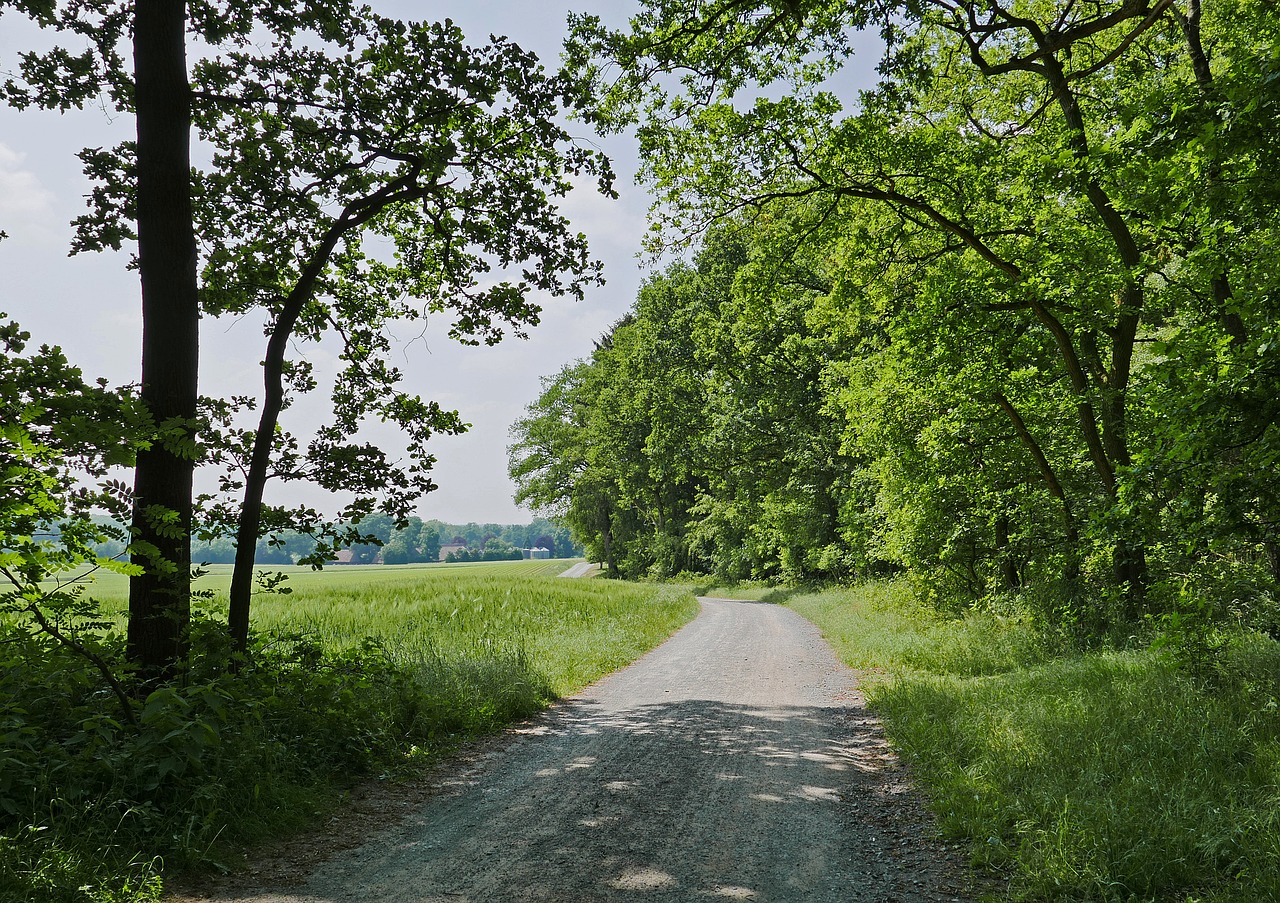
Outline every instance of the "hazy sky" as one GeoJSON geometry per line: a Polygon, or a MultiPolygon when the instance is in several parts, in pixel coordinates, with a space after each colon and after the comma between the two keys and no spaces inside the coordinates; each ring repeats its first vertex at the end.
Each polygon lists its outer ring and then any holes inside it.
{"type": "MultiPolygon", "coordinates": [[[[576,191],[561,208],[590,240],[593,254],[604,263],[607,285],[591,290],[585,302],[545,299],[543,321],[525,342],[510,337],[495,347],[463,347],[446,338],[447,323],[407,324],[394,360],[407,374],[406,388],[458,411],[473,428],[463,436],[437,436],[431,441],[438,460],[432,474],[440,488],[421,501],[420,515],[452,522],[525,523],[531,515],[514,504],[505,465],[509,426],[539,393],[539,378],[590,352],[593,344],[625,311],[645,275],[637,256],[648,203],[643,189],[634,185],[635,153],[632,141],[621,137],[602,142],[577,125],[580,136],[601,144],[615,161],[620,199],[608,200],[589,190],[576,191]]],[[[85,146],[109,146],[132,137],[132,120],[96,109],[60,114],[38,111],[16,112],[0,105],[0,226],[11,238],[0,243],[0,310],[21,323],[37,342],[59,344],[88,377],[104,376],[115,383],[137,382],[142,318],[136,274],[125,269],[125,255],[68,255],[72,219],[83,212],[88,186],[75,152],[85,146]]],[[[410,0],[372,0],[378,10],[404,18],[452,18],[477,45],[491,33],[508,36],[553,66],[557,63],[568,9],[595,12],[620,25],[634,5],[628,0],[582,0],[566,6],[522,0],[469,0],[465,2],[414,2],[410,0]]],[[[265,345],[260,314],[206,321],[202,323],[201,392],[208,395],[261,394],[260,362],[265,345]]],[[[17,52],[45,39],[17,14],[0,15],[0,71],[10,70],[17,52]]],[[[304,437],[323,413],[313,405],[328,403],[322,387],[308,403],[285,412],[282,425],[304,437]]],[[[321,493],[292,484],[276,500],[305,501],[328,511],[337,507],[321,493]]],[[[306,356],[324,373],[333,349],[309,347],[306,356]]]]}

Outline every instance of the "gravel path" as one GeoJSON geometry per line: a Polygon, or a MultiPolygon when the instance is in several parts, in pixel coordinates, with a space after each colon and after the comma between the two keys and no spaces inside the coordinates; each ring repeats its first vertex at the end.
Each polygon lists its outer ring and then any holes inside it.
{"type": "Polygon", "coordinates": [[[594,563],[585,561],[573,565],[558,576],[568,578],[578,578],[583,577],[599,567],[594,563]]]}
{"type": "Polygon", "coordinates": [[[225,892],[203,899],[260,903],[448,903],[749,900],[776,903],[911,903],[964,900],[964,873],[939,843],[872,717],[862,707],[853,673],[841,665],[813,626],[787,608],[764,604],[704,598],[701,615],[667,643],[518,731],[518,736],[446,786],[387,832],[322,864],[295,889],[225,892]]]}

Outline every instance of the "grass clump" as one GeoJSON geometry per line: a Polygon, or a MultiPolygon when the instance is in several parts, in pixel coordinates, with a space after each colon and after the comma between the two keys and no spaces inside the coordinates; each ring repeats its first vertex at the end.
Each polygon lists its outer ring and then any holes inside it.
{"type": "Polygon", "coordinates": [[[1150,649],[1085,653],[1056,649],[1023,620],[976,614],[948,620],[919,609],[901,582],[793,597],[788,604],[819,624],[850,665],[880,673],[870,683],[870,700],[932,801],[945,835],[967,840],[975,863],[996,867],[1011,877],[1011,897],[1026,900],[1242,903],[1280,898],[1280,644],[1263,635],[1241,631],[1222,641],[1212,673],[1190,672],[1172,657],[1150,649]]]}
{"type": "MultiPolygon", "coordinates": [[[[439,569],[429,578],[414,570],[346,569],[330,584],[317,575],[296,580],[293,594],[256,601],[251,665],[229,674],[225,625],[208,616],[198,618],[192,635],[193,665],[182,681],[154,691],[126,717],[94,667],[56,643],[15,623],[0,625],[0,899],[5,903],[147,903],[160,899],[167,870],[219,867],[239,850],[299,828],[328,812],[353,779],[408,773],[438,750],[533,713],[558,695],[576,690],[661,641],[696,612],[696,603],[686,592],[602,582],[558,581],[526,576],[518,566],[504,572],[488,568],[439,569]]],[[[97,643],[119,668],[124,641],[114,632],[97,643]]]]}

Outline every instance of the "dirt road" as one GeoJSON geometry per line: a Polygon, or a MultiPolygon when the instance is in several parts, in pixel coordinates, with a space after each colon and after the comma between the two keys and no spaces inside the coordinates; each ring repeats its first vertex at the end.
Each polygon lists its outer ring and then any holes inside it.
{"type": "Polygon", "coordinates": [[[586,575],[599,567],[595,563],[583,561],[573,565],[558,576],[569,578],[578,578],[586,576],[586,575]]]}
{"type": "Polygon", "coordinates": [[[327,862],[295,889],[227,892],[206,899],[263,903],[454,903],[749,900],[776,903],[912,903],[964,900],[962,871],[947,859],[874,721],[861,706],[852,672],[840,665],[815,628],[787,608],[705,598],[701,615],[664,645],[522,729],[519,736],[383,834],[327,862]]]}

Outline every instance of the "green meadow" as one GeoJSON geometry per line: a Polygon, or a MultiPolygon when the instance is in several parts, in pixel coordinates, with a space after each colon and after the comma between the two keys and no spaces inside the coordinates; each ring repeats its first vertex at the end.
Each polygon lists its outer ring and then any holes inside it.
{"type": "Polygon", "coordinates": [[[772,596],[818,624],[846,662],[863,673],[869,699],[930,800],[945,836],[968,845],[973,862],[1009,878],[1008,900],[1114,903],[1259,903],[1280,900],[1280,645],[1262,633],[1226,630],[1217,636],[1213,663],[1196,668],[1138,642],[1127,648],[1087,652],[1061,647],[1024,618],[973,612],[949,618],[918,605],[906,581],[887,581],[817,592],[773,591],[772,596]]]}
{"type": "MultiPolygon", "coordinates": [[[[681,590],[597,580],[559,578],[575,561],[553,560],[534,561],[386,566],[334,566],[319,571],[287,566],[268,570],[287,574],[286,593],[260,593],[253,598],[252,627],[259,633],[300,634],[335,652],[377,640],[395,659],[420,665],[431,660],[454,662],[500,659],[518,660],[544,681],[551,695],[568,695],[638,656],[675,630],[696,611],[691,594],[681,590]]],[[[127,607],[127,579],[115,574],[99,574],[87,588],[106,613],[122,616],[127,607]]],[[[224,607],[231,566],[215,565],[195,585],[196,590],[210,594],[199,606],[215,619],[224,607]]]]}

